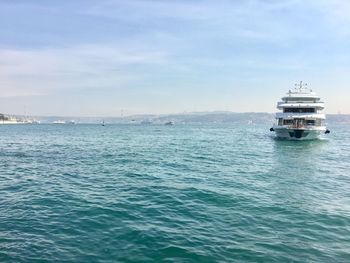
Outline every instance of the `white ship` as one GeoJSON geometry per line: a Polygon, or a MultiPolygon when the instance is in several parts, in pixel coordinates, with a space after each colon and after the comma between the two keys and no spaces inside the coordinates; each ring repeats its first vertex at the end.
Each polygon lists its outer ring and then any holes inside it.
{"type": "Polygon", "coordinates": [[[66,122],[62,120],[55,120],[57,121],[53,121],[52,124],[66,124],[66,122]]]}
{"type": "Polygon", "coordinates": [[[27,118],[28,117],[17,117],[8,115],[0,114],[0,124],[40,124],[40,121],[35,120],[27,118]]]}
{"type": "Polygon", "coordinates": [[[326,117],[322,111],[324,108],[324,102],[320,101],[320,98],[311,89],[307,88],[307,84],[303,84],[301,80],[294,90],[289,90],[286,96],[282,98],[282,101],[277,103],[277,109],[282,110],[282,112],[276,113],[276,122],[270,130],[275,132],[277,137],[280,138],[294,140],[307,140],[318,139],[323,134],[331,132],[326,128],[325,121],[326,117]]]}
{"type": "Polygon", "coordinates": [[[18,121],[17,118],[11,116],[7,116],[3,114],[0,114],[0,124],[17,124],[22,123],[18,121]]]}

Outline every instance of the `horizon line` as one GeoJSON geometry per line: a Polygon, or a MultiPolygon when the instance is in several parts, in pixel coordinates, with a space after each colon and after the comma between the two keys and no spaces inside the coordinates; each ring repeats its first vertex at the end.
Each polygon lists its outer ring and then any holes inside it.
{"type": "MultiPolygon", "coordinates": [[[[219,111],[195,111],[187,112],[187,111],[175,113],[140,113],[122,116],[89,116],[67,115],[55,115],[57,114],[49,115],[30,115],[18,114],[0,113],[0,115],[10,116],[21,117],[29,118],[29,117],[52,118],[102,118],[100,119],[107,118],[116,118],[120,119],[133,117],[148,116],[164,116],[179,115],[202,114],[228,113],[231,114],[276,114],[276,112],[252,111],[241,112],[237,111],[223,111],[217,110],[219,111]]],[[[326,115],[350,115],[350,113],[344,113],[340,112],[336,113],[330,112],[332,113],[323,113],[326,115]]]]}

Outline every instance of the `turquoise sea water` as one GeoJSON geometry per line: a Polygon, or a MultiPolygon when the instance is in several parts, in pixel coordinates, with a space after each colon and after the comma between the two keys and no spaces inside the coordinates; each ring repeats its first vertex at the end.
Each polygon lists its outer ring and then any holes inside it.
{"type": "Polygon", "coordinates": [[[274,139],[268,130],[270,126],[258,125],[241,126],[224,124],[207,125],[106,125],[28,125],[0,126],[0,262],[350,262],[350,126],[335,125],[326,140],[306,142],[280,141],[274,139]]]}

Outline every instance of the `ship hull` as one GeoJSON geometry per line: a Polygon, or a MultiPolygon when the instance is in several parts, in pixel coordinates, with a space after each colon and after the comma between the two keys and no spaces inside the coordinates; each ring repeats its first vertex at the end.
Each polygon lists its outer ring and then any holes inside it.
{"type": "Polygon", "coordinates": [[[5,120],[7,121],[0,121],[0,126],[1,124],[8,125],[17,124],[21,124],[21,122],[15,121],[11,121],[13,120],[9,121],[5,120]]]}
{"type": "Polygon", "coordinates": [[[327,128],[315,129],[306,129],[286,128],[274,128],[277,138],[289,140],[313,140],[320,139],[325,132],[327,128]]]}

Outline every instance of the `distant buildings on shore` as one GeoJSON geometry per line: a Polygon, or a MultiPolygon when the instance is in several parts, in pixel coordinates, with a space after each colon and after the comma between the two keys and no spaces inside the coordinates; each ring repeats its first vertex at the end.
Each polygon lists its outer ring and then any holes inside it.
{"type": "Polygon", "coordinates": [[[18,122],[17,118],[13,117],[14,116],[9,116],[4,114],[0,114],[0,124],[17,124],[18,122]]]}
{"type": "Polygon", "coordinates": [[[26,118],[21,118],[14,116],[2,114],[0,112],[0,124],[38,124],[41,122],[34,119],[26,118]]]}

